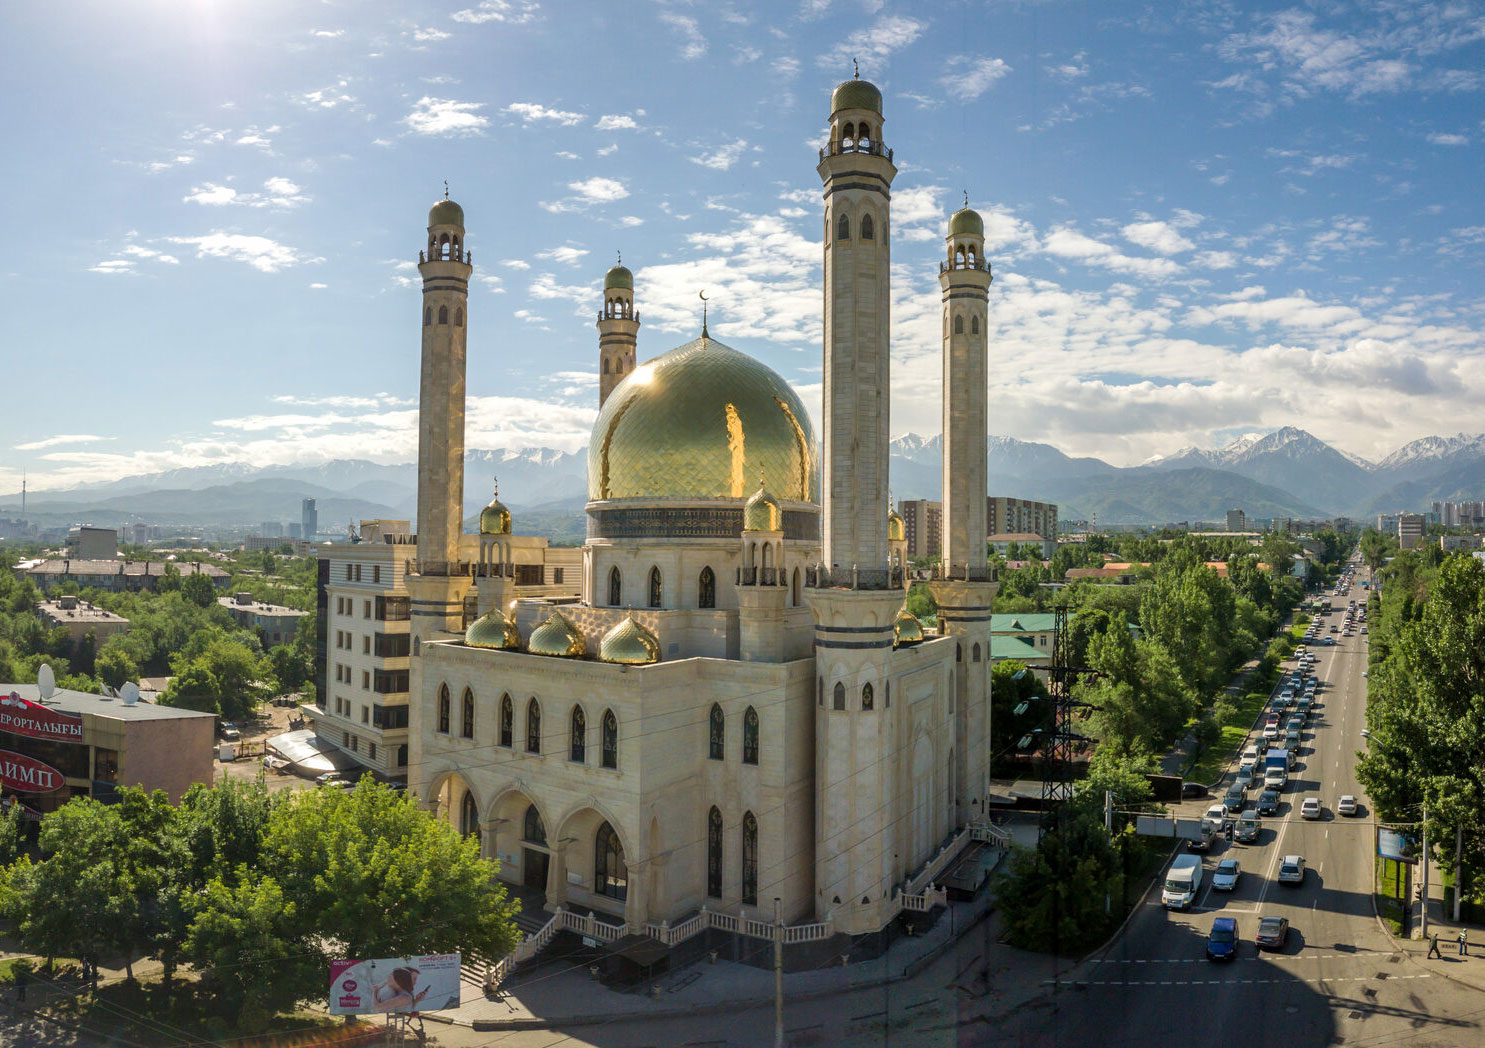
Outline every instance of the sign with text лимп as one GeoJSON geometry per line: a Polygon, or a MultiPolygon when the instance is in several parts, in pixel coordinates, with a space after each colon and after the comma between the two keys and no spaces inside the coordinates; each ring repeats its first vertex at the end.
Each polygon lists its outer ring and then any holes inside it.
{"type": "Polygon", "coordinates": [[[0,749],[0,789],[9,792],[40,794],[52,792],[64,786],[64,777],[61,772],[42,762],[28,756],[0,749]]]}

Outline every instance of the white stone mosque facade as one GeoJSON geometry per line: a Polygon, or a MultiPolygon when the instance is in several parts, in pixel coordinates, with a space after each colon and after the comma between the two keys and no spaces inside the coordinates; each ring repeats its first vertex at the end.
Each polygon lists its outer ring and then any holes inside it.
{"type": "Polygon", "coordinates": [[[622,264],[607,272],[599,321],[600,410],[589,446],[587,528],[580,599],[517,599],[510,554],[512,516],[496,498],[481,515],[478,560],[460,558],[462,474],[469,260],[462,208],[446,199],[433,206],[420,268],[424,280],[417,558],[404,581],[412,602],[409,789],[425,805],[479,840],[506,880],[545,894],[547,909],[592,911],[633,932],[681,923],[701,911],[772,921],[776,899],[786,924],[825,924],[833,935],[879,932],[947,859],[944,846],[983,822],[989,770],[990,605],[995,591],[985,557],[986,316],[990,279],[980,217],[967,207],[952,216],[941,278],[943,305],[945,551],[942,577],[930,584],[941,609],[937,631],[926,631],[905,609],[904,532],[888,496],[891,185],[897,169],[882,139],[882,94],[860,79],[843,82],[831,95],[830,140],[817,165],[823,185],[824,431],[818,444],[806,408],[778,373],[703,333],[698,338],[639,364],[636,287],[622,264]],[[464,598],[477,595],[477,618],[468,622],[464,598]]]}

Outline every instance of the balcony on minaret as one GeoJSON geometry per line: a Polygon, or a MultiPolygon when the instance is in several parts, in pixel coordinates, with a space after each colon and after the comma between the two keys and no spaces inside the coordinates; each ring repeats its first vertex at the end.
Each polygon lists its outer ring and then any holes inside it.
{"type": "Polygon", "coordinates": [[[901,566],[890,565],[879,568],[861,568],[855,565],[847,568],[837,565],[828,567],[821,564],[805,568],[805,587],[812,589],[877,590],[901,589],[904,582],[904,570],[901,566]]]}
{"type": "Polygon", "coordinates": [[[998,582],[998,572],[982,563],[974,566],[977,574],[972,574],[970,566],[963,564],[948,564],[940,563],[933,566],[933,576],[934,580],[953,581],[998,582]]]}

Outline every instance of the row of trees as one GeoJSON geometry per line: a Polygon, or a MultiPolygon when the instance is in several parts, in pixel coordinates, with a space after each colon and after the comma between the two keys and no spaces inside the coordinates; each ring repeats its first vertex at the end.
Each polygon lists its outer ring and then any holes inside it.
{"type": "Polygon", "coordinates": [[[3,852],[17,845],[6,829],[13,819],[0,819],[0,907],[22,949],[46,957],[120,956],[128,964],[142,957],[157,957],[165,967],[167,988],[183,965],[199,976],[201,990],[246,1033],[265,1029],[276,1014],[323,995],[330,960],[475,950],[501,956],[515,944],[514,908],[496,877],[496,864],[480,858],[477,837],[463,837],[403,796],[367,778],[353,789],[269,792],[260,780],[193,787],[176,807],[162,794],[126,788],[116,806],[78,797],[42,819],[38,860],[3,852]]]}
{"type": "MultiPolygon", "coordinates": [[[[1357,774],[1382,820],[1419,824],[1426,808],[1430,846],[1447,869],[1462,861],[1467,896],[1485,900],[1485,563],[1465,553],[1446,556],[1435,546],[1395,553],[1380,573],[1383,585],[1369,596],[1370,658],[1367,718],[1371,738],[1358,763],[1357,774]]],[[[1386,550],[1385,544],[1363,536],[1362,550],[1386,550]]]]}

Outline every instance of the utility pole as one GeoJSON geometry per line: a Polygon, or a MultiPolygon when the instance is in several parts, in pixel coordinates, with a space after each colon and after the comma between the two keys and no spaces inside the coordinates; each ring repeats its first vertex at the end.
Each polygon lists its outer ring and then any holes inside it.
{"type": "Polygon", "coordinates": [[[774,993],[775,999],[774,1042],[775,1048],[785,1048],[783,1009],[783,927],[781,919],[781,902],[779,897],[774,897],[774,993]]]}
{"type": "Polygon", "coordinates": [[[1421,908],[1421,937],[1426,940],[1428,936],[1428,903],[1429,881],[1429,855],[1427,829],[1427,812],[1426,805],[1422,805],[1421,852],[1422,873],[1420,894],[1421,908]]]}
{"type": "MultiPolygon", "coordinates": [[[[1112,837],[1113,792],[1109,790],[1105,790],[1104,823],[1106,832],[1112,837]]],[[[1111,914],[1111,893],[1106,891],[1105,904],[1106,914],[1111,914]]]]}

